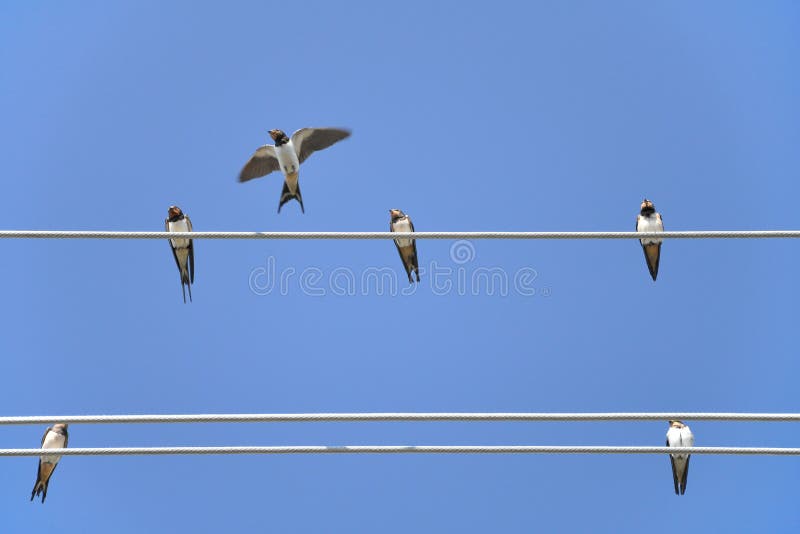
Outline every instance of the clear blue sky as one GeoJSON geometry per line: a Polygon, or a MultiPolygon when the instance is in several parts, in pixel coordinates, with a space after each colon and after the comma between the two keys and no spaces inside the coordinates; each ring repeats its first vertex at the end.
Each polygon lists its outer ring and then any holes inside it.
{"type": "MultiPolygon", "coordinates": [[[[668,229],[797,229],[800,158],[800,7],[795,3],[672,2],[651,7],[640,2],[228,2],[88,2],[3,2],[0,6],[0,158],[5,190],[0,199],[0,228],[161,230],[168,205],[177,203],[191,216],[196,230],[386,230],[389,207],[411,214],[418,230],[632,230],[642,197],[652,198],[668,229]],[[278,216],[279,176],[238,185],[236,173],[272,127],[289,131],[316,124],[352,127],[353,137],[307,160],[301,176],[307,214],[292,202],[278,216]]],[[[450,241],[418,242],[424,279],[412,296],[362,287],[359,277],[370,268],[390,267],[404,287],[399,257],[390,241],[197,241],[194,304],[183,305],[177,272],[166,242],[5,240],[2,245],[3,324],[0,405],[6,415],[127,413],[445,411],[797,411],[797,243],[786,240],[666,241],[658,280],[652,283],[637,242],[474,242],[466,263],[453,261],[450,241]],[[509,275],[535,269],[534,294],[433,290],[430,263],[472,276],[477,268],[497,267],[509,275]],[[320,272],[324,296],[311,295],[293,277],[286,291],[253,291],[250,275],[273,262],[277,272],[320,272]],[[330,279],[347,268],[357,280],[356,295],[336,295],[330,279]]],[[[28,503],[36,458],[2,458],[2,532],[342,532],[674,532],[796,532],[800,526],[797,493],[800,465],[795,458],[694,457],[685,497],[674,496],[668,458],[660,456],[360,456],[66,458],[56,470],[45,505],[28,503]]],[[[304,424],[72,426],[70,446],[348,444],[663,444],[667,423],[590,424],[304,424]]],[[[798,446],[798,430],[791,424],[726,424],[689,421],[699,445],[798,446]]],[[[38,447],[44,425],[0,428],[0,447],[38,447]]]]}

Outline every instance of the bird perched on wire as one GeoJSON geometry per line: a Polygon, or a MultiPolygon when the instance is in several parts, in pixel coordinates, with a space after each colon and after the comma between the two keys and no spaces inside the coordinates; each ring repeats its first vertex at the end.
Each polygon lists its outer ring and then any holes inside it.
{"type": "Polygon", "coordinates": [[[303,128],[293,133],[290,139],[283,130],[276,129],[270,130],[269,134],[275,143],[274,145],[266,145],[259,147],[240,172],[239,181],[244,182],[267,175],[279,169],[284,174],[284,183],[279,203],[278,214],[285,203],[292,199],[296,199],[300,204],[302,212],[304,213],[304,205],[298,181],[300,166],[312,153],[326,148],[350,136],[350,130],[335,128],[303,128]]]}
{"type": "MultiPolygon", "coordinates": [[[[415,240],[410,238],[395,238],[394,240],[408,277],[410,283],[413,283],[412,274],[412,270],[416,275],[416,282],[420,281],[417,252],[415,240]]],[[[390,217],[390,232],[414,232],[414,227],[410,217],[402,211],[398,209],[389,209],[390,217]]]]}
{"type": "MultiPolygon", "coordinates": [[[[171,238],[169,242],[180,276],[184,302],[186,302],[186,288],[188,285],[189,300],[192,301],[191,285],[194,280],[194,256],[193,243],[192,239],[182,238],[171,238]]],[[[184,214],[180,208],[174,205],[169,207],[168,212],[168,216],[165,220],[165,227],[167,232],[192,232],[192,224],[188,215],[184,214]]]]}
{"type": "MultiPolygon", "coordinates": [[[[673,476],[675,495],[682,495],[685,493],[689,468],[690,454],[680,453],[670,455],[673,476]]],[[[670,426],[666,435],[667,436],[666,447],[694,447],[694,437],[689,427],[680,421],[674,420],[669,422],[670,426]]]]}
{"type": "MultiPolygon", "coordinates": [[[[664,230],[662,219],[660,214],[656,211],[652,202],[645,198],[641,204],[640,209],[640,213],[637,217],[636,232],[663,232],[664,230]]],[[[653,281],[656,280],[659,268],[660,254],[662,240],[658,238],[646,238],[640,239],[647,265],[653,281]]]]}
{"type": "MultiPolygon", "coordinates": [[[[62,456],[46,455],[42,454],[39,459],[39,463],[37,473],[37,479],[33,488],[30,501],[33,501],[35,497],[41,495],[41,502],[44,503],[46,498],[50,479],[62,456]]],[[[41,444],[41,449],[48,449],[67,448],[68,444],[68,424],[57,424],[48,427],[43,436],[41,444]]]]}

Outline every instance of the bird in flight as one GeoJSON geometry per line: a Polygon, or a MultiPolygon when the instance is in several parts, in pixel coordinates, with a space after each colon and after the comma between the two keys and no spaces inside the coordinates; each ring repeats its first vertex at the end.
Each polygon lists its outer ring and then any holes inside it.
{"type": "Polygon", "coordinates": [[[335,128],[303,128],[293,133],[290,138],[284,131],[277,129],[270,130],[269,134],[275,144],[262,146],[257,149],[240,172],[239,181],[244,182],[267,175],[279,169],[284,175],[284,182],[278,209],[279,214],[283,205],[290,200],[295,199],[300,203],[301,209],[304,214],[304,206],[298,180],[299,176],[300,166],[312,153],[326,148],[350,136],[350,130],[335,128]]]}

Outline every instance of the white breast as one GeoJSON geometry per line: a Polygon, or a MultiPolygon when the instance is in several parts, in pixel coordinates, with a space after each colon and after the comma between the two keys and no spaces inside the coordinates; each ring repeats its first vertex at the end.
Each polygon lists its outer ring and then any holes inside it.
{"type": "MultiPolygon", "coordinates": [[[[670,447],[692,447],[694,443],[693,435],[687,425],[681,429],[671,427],[667,433],[667,440],[670,447]]],[[[672,456],[677,459],[682,459],[687,457],[689,455],[683,454],[673,454],[672,456]]]]}
{"type": "Polygon", "coordinates": [[[276,156],[279,162],[280,168],[284,175],[289,174],[298,173],[300,164],[292,140],[283,145],[275,147],[276,156]]]}
{"type": "MultiPolygon", "coordinates": [[[[411,232],[412,230],[411,225],[406,217],[393,223],[393,230],[396,232],[411,232]]],[[[414,240],[406,238],[400,239],[395,239],[396,244],[401,248],[411,246],[414,240]]]]}
{"type": "MultiPolygon", "coordinates": [[[[62,448],[64,447],[65,437],[62,435],[52,431],[48,431],[43,442],[42,447],[43,449],[62,448]]],[[[49,455],[43,455],[39,458],[44,462],[56,464],[60,460],[61,456],[49,455]]]]}
{"type": "MultiPolygon", "coordinates": [[[[188,225],[185,218],[174,222],[168,222],[169,231],[174,232],[188,232],[189,230],[188,225]]],[[[183,248],[188,247],[189,243],[189,239],[171,239],[173,247],[178,248],[183,248]]]]}
{"type": "Polygon", "coordinates": [[[685,447],[694,447],[694,438],[692,433],[688,426],[684,426],[681,430],[681,440],[685,447]]]}
{"type": "MultiPolygon", "coordinates": [[[[663,232],[663,225],[660,220],[661,219],[654,214],[648,217],[639,216],[637,220],[637,231],[642,232],[663,232]]],[[[657,244],[662,242],[662,240],[657,238],[649,238],[640,240],[642,244],[657,244]]]]}

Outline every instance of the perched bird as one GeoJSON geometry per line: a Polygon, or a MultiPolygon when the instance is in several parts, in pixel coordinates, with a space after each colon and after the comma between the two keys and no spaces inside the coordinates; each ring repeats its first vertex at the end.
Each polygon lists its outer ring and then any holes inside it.
{"type": "MultiPolygon", "coordinates": [[[[637,217],[636,232],[664,232],[662,219],[661,215],[656,211],[652,202],[648,199],[644,199],[640,208],[640,213],[637,217]]],[[[655,281],[657,277],[659,266],[661,244],[662,240],[658,238],[646,238],[640,240],[651,277],[655,281]]]]}
{"type": "Polygon", "coordinates": [[[333,144],[350,136],[350,131],[336,128],[303,128],[293,133],[290,139],[282,130],[276,129],[270,130],[269,134],[276,145],[266,145],[259,147],[240,172],[239,181],[244,182],[263,176],[280,169],[284,176],[284,183],[279,203],[278,214],[283,205],[291,199],[296,199],[299,203],[304,214],[304,207],[298,181],[300,166],[313,152],[325,149],[333,144]]]}
{"type": "MultiPolygon", "coordinates": [[[[41,501],[43,504],[46,498],[50,479],[61,457],[56,455],[41,455],[39,461],[37,475],[37,479],[31,495],[31,502],[37,496],[41,495],[41,501]]],[[[47,428],[43,436],[41,444],[42,449],[68,448],[68,424],[56,424],[47,428]]]]}
{"type": "MultiPolygon", "coordinates": [[[[688,475],[690,454],[670,454],[671,465],[672,469],[675,493],[681,495],[685,493],[688,475]]],[[[689,427],[680,421],[669,421],[670,426],[666,435],[667,439],[666,442],[666,447],[693,447],[694,443],[694,437],[689,427]]]]}
{"type": "MultiPolygon", "coordinates": [[[[396,238],[394,240],[408,277],[410,283],[413,283],[412,274],[412,270],[416,275],[416,282],[420,281],[417,252],[415,240],[410,238],[396,238]]],[[[398,209],[389,210],[391,219],[390,222],[390,232],[414,232],[414,227],[410,217],[402,211],[398,209]]]]}
{"type": "MultiPolygon", "coordinates": [[[[186,286],[188,286],[190,302],[192,300],[191,285],[194,280],[194,258],[193,243],[192,239],[179,238],[169,239],[171,249],[180,274],[184,303],[186,302],[186,286]]],[[[165,227],[167,232],[192,232],[192,224],[188,215],[184,214],[180,208],[176,206],[170,206],[168,210],[168,216],[165,220],[165,227]]]]}

